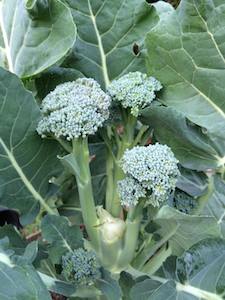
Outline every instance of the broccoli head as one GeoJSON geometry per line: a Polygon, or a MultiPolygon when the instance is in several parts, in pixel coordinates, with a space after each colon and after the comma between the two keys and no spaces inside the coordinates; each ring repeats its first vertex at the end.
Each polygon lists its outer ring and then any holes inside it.
{"type": "Polygon", "coordinates": [[[155,97],[155,92],[160,90],[162,87],[159,81],[152,77],[148,77],[147,75],[140,72],[131,72],[118,79],[113,81],[108,88],[108,92],[113,101],[120,102],[123,107],[131,109],[131,114],[137,117],[139,113],[139,111],[147,106],[152,102],[155,97]]]}
{"type": "Polygon", "coordinates": [[[111,103],[110,96],[105,93],[100,87],[100,86],[94,79],[86,78],[81,78],[72,82],[68,82],[58,85],[55,90],[49,93],[44,99],[41,106],[42,118],[39,123],[36,131],[43,137],[47,135],[53,135],[58,138],[64,137],[68,140],[93,134],[98,130],[109,117],[109,107],[111,103]]]}
{"type": "Polygon", "coordinates": [[[62,273],[66,280],[74,283],[78,285],[87,285],[92,284],[94,280],[99,279],[101,274],[100,271],[100,266],[98,262],[97,258],[94,252],[92,251],[88,251],[82,248],[77,248],[79,249],[76,249],[72,252],[68,252],[67,254],[62,257],[62,269],[63,269],[62,273]]]}
{"type": "Polygon", "coordinates": [[[175,188],[177,179],[180,173],[177,164],[178,162],[170,148],[165,145],[157,144],[146,146],[137,146],[130,150],[126,150],[121,161],[122,169],[127,176],[128,177],[118,183],[118,192],[120,196],[122,205],[132,206],[130,204],[136,205],[138,201],[138,198],[146,197],[149,203],[155,206],[159,206],[161,202],[165,202],[170,194],[175,188]],[[132,194],[133,196],[133,202],[132,199],[132,194]]]}

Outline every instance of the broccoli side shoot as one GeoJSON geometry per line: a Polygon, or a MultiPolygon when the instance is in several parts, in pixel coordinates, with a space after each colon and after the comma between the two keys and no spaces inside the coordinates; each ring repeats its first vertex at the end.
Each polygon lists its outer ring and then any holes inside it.
{"type": "Polygon", "coordinates": [[[84,137],[96,133],[99,127],[102,127],[104,122],[109,118],[109,107],[111,103],[110,96],[105,93],[100,87],[100,86],[94,79],[86,78],[80,78],[73,82],[68,82],[58,85],[55,90],[49,93],[44,99],[41,106],[42,118],[39,123],[36,131],[43,137],[50,135],[52,135],[58,138],[66,138],[68,141],[79,137],[84,137]]]}
{"type": "Polygon", "coordinates": [[[123,107],[131,109],[131,114],[136,117],[139,115],[139,111],[149,105],[156,97],[155,92],[159,91],[162,87],[159,81],[152,77],[148,77],[147,75],[140,72],[131,72],[127,74],[112,82],[108,88],[108,92],[114,102],[120,102],[123,107]]]}
{"type": "Polygon", "coordinates": [[[165,145],[157,144],[146,146],[137,146],[130,150],[126,150],[121,161],[122,168],[127,177],[123,180],[118,182],[118,192],[120,196],[122,205],[131,206],[135,206],[137,203],[139,198],[146,198],[147,202],[152,205],[158,207],[162,203],[166,201],[171,193],[175,188],[177,179],[180,174],[177,164],[178,162],[170,148],[165,145]]]}
{"type": "Polygon", "coordinates": [[[97,258],[94,252],[92,251],[88,251],[82,248],[77,248],[79,249],[76,249],[72,252],[68,252],[67,254],[62,257],[62,267],[63,269],[62,274],[65,278],[66,280],[74,283],[77,285],[89,285],[93,283],[96,279],[100,278],[101,275],[100,270],[100,266],[97,260],[97,258]]]}
{"type": "Polygon", "coordinates": [[[194,209],[198,207],[198,201],[191,196],[186,193],[182,191],[177,189],[175,192],[174,196],[169,202],[170,205],[178,210],[183,213],[187,214],[191,214],[194,209]]]}

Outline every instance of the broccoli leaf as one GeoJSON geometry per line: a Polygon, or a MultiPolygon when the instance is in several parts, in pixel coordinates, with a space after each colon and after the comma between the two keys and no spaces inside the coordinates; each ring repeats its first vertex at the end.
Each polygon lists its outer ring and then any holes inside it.
{"type": "Polygon", "coordinates": [[[197,243],[188,250],[183,253],[176,261],[176,266],[170,266],[169,271],[175,267],[176,271],[174,275],[168,279],[156,276],[152,276],[152,278],[145,278],[149,275],[141,272],[135,274],[131,269],[130,271],[133,276],[136,277],[136,282],[131,289],[130,294],[130,298],[133,300],[149,300],[147,299],[162,300],[167,299],[188,300],[203,299],[220,300],[224,299],[225,285],[225,267],[224,263],[225,249],[225,243],[224,239],[214,238],[203,240],[197,243]]]}
{"type": "Polygon", "coordinates": [[[225,237],[225,181],[219,175],[215,175],[212,180],[213,180],[213,191],[207,202],[205,204],[202,211],[201,212],[202,215],[206,215],[215,217],[221,226],[223,236],[225,237]]]}
{"type": "Polygon", "coordinates": [[[55,0],[51,0],[46,3],[40,0],[32,1],[11,0],[11,1],[4,0],[2,2],[0,22],[4,40],[4,44],[8,67],[10,71],[23,78],[27,78],[37,74],[51,66],[67,54],[68,50],[70,50],[74,43],[76,35],[76,29],[70,10],[61,1],[55,0]]]}
{"type": "Polygon", "coordinates": [[[51,69],[48,73],[43,75],[43,78],[37,80],[42,94],[44,89],[52,88],[52,79],[57,83],[71,79],[75,79],[79,76],[93,77],[101,84],[103,88],[107,86],[111,80],[130,71],[145,70],[144,38],[146,33],[157,23],[159,18],[155,9],[144,0],[133,0],[132,3],[128,0],[107,1],[99,0],[63,0],[71,9],[74,20],[77,26],[77,39],[72,51],[60,68],[51,69]]]}
{"type": "Polygon", "coordinates": [[[101,279],[97,279],[96,284],[96,285],[102,292],[105,296],[106,296],[107,300],[114,300],[121,299],[122,293],[121,289],[117,281],[110,276],[110,273],[105,270],[102,270],[102,275],[101,279]]]}
{"type": "Polygon", "coordinates": [[[188,249],[197,242],[210,237],[221,237],[220,227],[217,223],[217,220],[213,217],[207,216],[203,216],[187,215],[178,211],[175,209],[168,206],[163,206],[158,212],[154,220],[155,223],[161,227],[157,232],[163,237],[168,236],[170,246],[171,246],[173,255],[180,255],[184,251],[188,249]]]}
{"type": "Polygon", "coordinates": [[[0,227],[0,239],[2,239],[7,236],[9,240],[10,246],[11,249],[18,255],[22,255],[24,252],[25,247],[27,246],[27,242],[24,240],[22,238],[18,231],[11,225],[6,225],[2,227],[0,227]]]}
{"type": "MultiPolygon", "coordinates": [[[[174,108],[180,112],[185,114],[191,121],[204,128],[218,148],[223,158],[225,154],[225,118],[224,91],[225,69],[225,49],[224,45],[225,33],[224,0],[182,0],[178,8],[169,14],[165,15],[149,33],[146,38],[146,42],[148,53],[147,67],[149,72],[159,80],[165,88],[160,98],[163,103],[174,108]]],[[[220,164],[224,163],[223,159],[220,164]]]]}
{"type": "Polygon", "coordinates": [[[196,244],[177,259],[177,275],[182,284],[183,283],[187,282],[191,285],[204,290],[222,295],[222,293],[224,297],[225,291],[225,263],[224,265],[225,257],[225,241],[221,239],[206,239],[196,244]]]}
{"type": "Polygon", "coordinates": [[[14,256],[12,251],[8,249],[9,244],[7,238],[0,240],[0,279],[1,283],[0,288],[0,296],[2,300],[27,300],[32,299],[37,300],[41,299],[46,300],[51,300],[50,295],[46,288],[46,287],[32,265],[26,258],[26,256],[14,256]]]}
{"type": "Polygon", "coordinates": [[[177,112],[174,108],[155,105],[149,108],[144,110],[141,118],[144,123],[150,125],[154,130],[154,134],[159,142],[170,146],[176,157],[184,167],[200,171],[204,171],[210,168],[214,169],[222,165],[224,153],[224,149],[218,147],[217,143],[198,126],[188,121],[183,113],[177,112]]]}
{"type": "Polygon", "coordinates": [[[193,295],[188,294],[181,291],[180,292],[176,290],[176,284],[172,281],[171,280],[164,283],[159,282],[151,279],[144,279],[146,280],[136,283],[136,284],[131,290],[130,294],[131,296],[131,300],[148,300],[152,299],[157,300],[165,300],[163,299],[172,300],[174,299],[179,300],[198,300],[198,298],[193,296],[193,295]]]}
{"type": "Polygon", "coordinates": [[[83,243],[82,238],[82,234],[79,227],[75,225],[71,226],[67,218],[65,217],[52,215],[48,215],[43,218],[41,227],[42,231],[42,235],[44,239],[48,241],[50,244],[49,252],[51,261],[55,264],[60,264],[62,255],[75,249],[79,247],[82,247],[83,243]]]}
{"type": "Polygon", "coordinates": [[[43,140],[36,134],[36,126],[41,113],[31,93],[25,90],[20,80],[14,75],[0,68],[0,205],[10,208],[18,210],[21,215],[21,223],[24,224],[31,222],[39,211],[40,205],[47,211],[52,211],[46,200],[49,188],[49,179],[60,171],[61,167],[56,157],[59,149],[55,142],[43,140]]]}
{"type": "Polygon", "coordinates": [[[59,294],[69,297],[75,294],[76,290],[76,289],[75,285],[64,281],[59,280],[54,277],[51,277],[43,273],[39,272],[38,273],[42,280],[45,284],[49,291],[59,294]]]}
{"type": "Polygon", "coordinates": [[[205,193],[207,191],[207,187],[208,183],[207,176],[204,172],[198,172],[193,170],[182,168],[180,168],[181,174],[181,175],[178,179],[177,183],[177,187],[181,190],[185,192],[193,197],[198,197],[205,193]]]}

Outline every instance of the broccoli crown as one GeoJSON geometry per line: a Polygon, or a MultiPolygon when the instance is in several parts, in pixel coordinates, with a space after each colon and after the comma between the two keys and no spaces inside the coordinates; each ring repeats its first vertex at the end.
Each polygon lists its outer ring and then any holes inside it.
{"type": "MultiPolygon", "coordinates": [[[[126,150],[122,158],[121,162],[123,171],[129,177],[133,178],[133,186],[135,187],[134,198],[136,198],[135,203],[137,202],[137,197],[138,193],[143,194],[143,190],[138,187],[137,183],[143,188],[145,189],[146,198],[148,199],[148,202],[154,206],[159,206],[161,202],[164,202],[175,188],[177,179],[180,173],[177,164],[178,162],[173,153],[169,147],[165,145],[161,145],[157,143],[158,144],[146,146],[137,146],[130,150],[126,150]]],[[[118,191],[120,195],[122,203],[126,203],[125,194],[130,187],[125,188],[125,186],[121,187],[121,182],[120,187],[118,191]]],[[[130,203],[131,192],[130,195],[127,199],[127,204],[130,203]]],[[[131,188],[131,181],[130,186],[131,188]]]]}
{"type": "Polygon", "coordinates": [[[146,197],[146,190],[138,181],[133,178],[129,176],[124,179],[119,181],[118,182],[118,192],[120,196],[120,199],[121,205],[129,207],[134,206],[137,204],[139,199],[142,198],[146,197]]]}
{"type": "Polygon", "coordinates": [[[93,134],[97,131],[99,127],[103,126],[104,121],[108,119],[109,115],[109,107],[111,103],[111,98],[101,89],[99,84],[94,79],[86,78],[81,78],[74,81],[61,84],[56,87],[54,91],[50,92],[44,99],[41,106],[42,118],[38,124],[37,131],[42,137],[52,134],[58,138],[60,137],[64,137],[68,140],[93,134]]]}
{"type": "Polygon", "coordinates": [[[82,248],[77,248],[79,249],[76,249],[72,252],[68,252],[67,254],[62,257],[62,269],[63,269],[62,273],[66,280],[74,283],[78,285],[87,285],[92,284],[94,280],[100,278],[100,266],[97,260],[97,258],[94,252],[92,251],[88,251],[82,248]]]}
{"type": "Polygon", "coordinates": [[[155,97],[155,92],[160,90],[162,87],[159,81],[152,77],[148,77],[147,75],[140,72],[131,72],[118,79],[113,81],[108,88],[108,92],[114,101],[120,102],[124,108],[130,108],[133,115],[137,117],[139,113],[140,109],[144,108],[152,102],[155,97]]]}

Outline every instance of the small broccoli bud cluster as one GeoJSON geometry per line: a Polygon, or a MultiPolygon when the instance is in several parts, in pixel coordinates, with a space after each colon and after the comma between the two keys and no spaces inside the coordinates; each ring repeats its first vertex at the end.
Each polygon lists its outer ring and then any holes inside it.
{"type": "Polygon", "coordinates": [[[109,118],[109,109],[111,102],[110,96],[105,93],[100,87],[100,86],[94,79],[80,78],[73,82],[68,82],[58,85],[55,90],[48,94],[44,99],[41,106],[42,118],[39,123],[36,131],[43,137],[47,135],[53,135],[58,138],[63,137],[69,140],[80,137],[85,137],[88,135],[94,134],[103,124],[109,118]]]}
{"type": "Polygon", "coordinates": [[[118,192],[120,196],[120,200],[122,206],[128,206],[128,207],[137,205],[139,199],[141,198],[145,198],[146,196],[146,189],[141,185],[140,185],[138,181],[130,176],[129,176],[125,178],[125,179],[118,182],[118,192]]]}
{"type": "Polygon", "coordinates": [[[82,248],[77,248],[79,249],[76,249],[72,252],[68,252],[67,254],[62,257],[62,270],[63,268],[62,274],[65,278],[66,280],[74,283],[78,285],[88,285],[93,283],[96,279],[100,278],[101,275],[100,270],[100,266],[97,260],[97,258],[94,252],[92,251],[88,251],[82,248]]]}
{"type": "Polygon", "coordinates": [[[169,204],[181,212],[187,214],[191,214],[194,209],[197,208],[198,204],[198,201],[191,196],[186,193],[182,191],[177,189],[174,194],[174,197],[169,200],[169,204]]]}
{"type": "Polygon", "coordinates": [[[118,192],[120,196],[122,205],[133,206],[137,204],[139,198],[145,197],[148,202],[154,206],[158,206],[162,203],[166,201],[171,192],[175,189],[177,179],[180,173],[177,164],[178,162],[170,148],[165,145],[157,144],[146,146],[137,146],[130,150],[126,150],[121,160],[122,168],[127,177],[118,183],[119,187],[118,192]]]}
{"type": "Polygon", "coordinates": [[[109,85],[108,92],[114,101],[121,103],[124,108],[131,108],[131,114],[137,117],[139,114],[140,110],[144,108],[150,104],[156,96],[155,92],[160,90],[162,87],[159,81],[152,77],[148,77],[147,75],[140,72],[131,72],[114,81],[109,85]]]}

